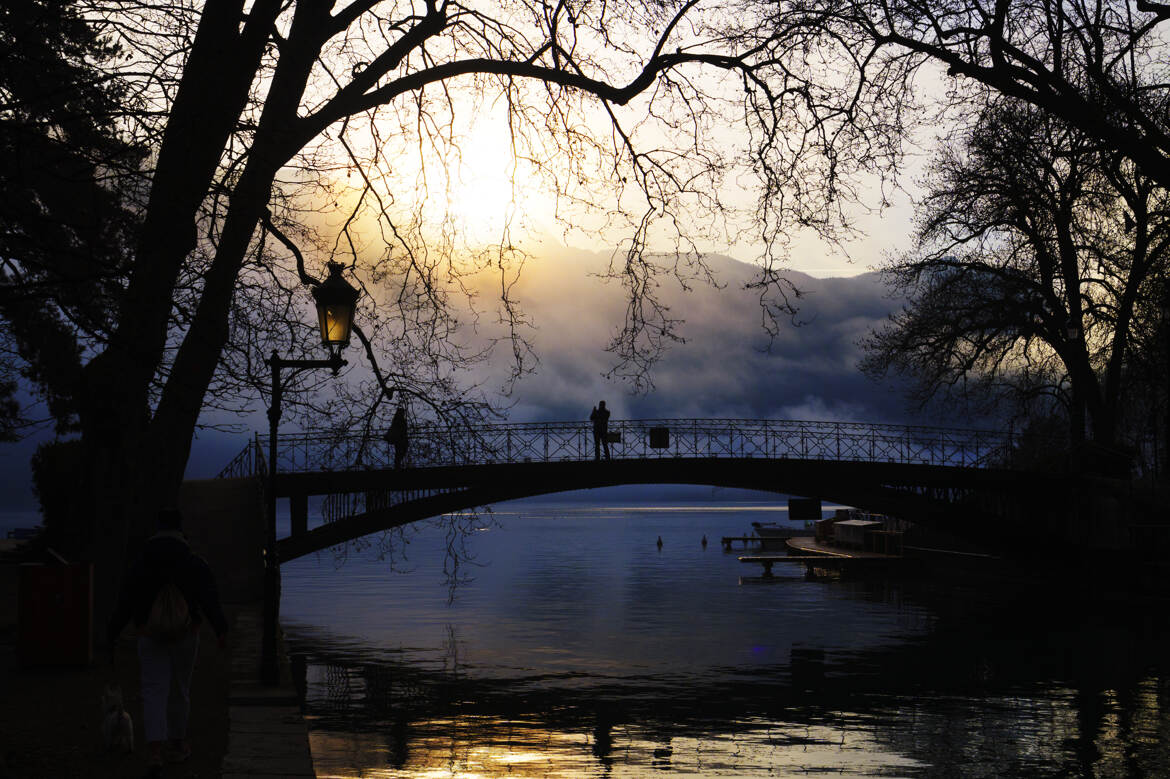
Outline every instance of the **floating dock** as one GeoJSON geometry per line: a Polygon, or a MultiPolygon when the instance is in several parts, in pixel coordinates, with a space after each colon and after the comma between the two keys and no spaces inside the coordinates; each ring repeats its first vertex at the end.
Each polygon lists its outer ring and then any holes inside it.
{"type": "Polygon", "coordinates": [[[742,536],[726,537],[721,537],[721,545],[726,550],[731,550],[733,542],[742,542],[745,548],[750,545],[760,545],[764,540],[757,536],[742,536]]]}
{"type": "Polygon", "coordinates": [[[804,564],[807,576],[814,576],[820,571],[844,574],[863,570],[867,571],[887,569],[905,562],[906,557],[858,549],[848,549],[826,545],[812,537],[801,536],[787,539],[788,555],[745,555],[738,558],[740,562],[763,565],[763,578],[772,577],[772,566],[777,563],[804,564]]]}
{"type": "Polygon", "coordinates": [[[767,547],[776,546],[793,538],[811,538],[814,534],[811,529],[794,528],[771,532],[766,535],[734,536],[725,536],[721,538],[721,543],[725,551],[730,551],[733,543],[740,542],[746,547],[750,545],[767,547]]]}

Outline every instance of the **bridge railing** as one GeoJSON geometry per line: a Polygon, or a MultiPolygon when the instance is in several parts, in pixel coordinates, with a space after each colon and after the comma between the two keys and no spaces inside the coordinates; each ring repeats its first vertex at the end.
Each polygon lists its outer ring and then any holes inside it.
{"type": "Polygon", "coordinates": [[[259,436],[255,436],[218,474],[216,478],[239,478],[267,474],[267,466],[265,454],[259,436]]]}
{"type": "MultiPolygon", "coordinates": [[[[876,425],[863,423],[728,419],[660,419],[656,420],[615,420],[609,424],[611,458],[634,459],[685,457],[803,459],[940,465],[979,468],[1008,464],[1011,440],[1006,433],[921,426],[876,425]]],[[[587,422],[513,423],[461,427],[426,425],[411,428],[407,467],[533,462],[579,461],[593,459],[595,452],[591,425],[587,422]]],[[[305,433],[281,435],[278,440],[277,471],[298,472],[391,468],[394,448],[380,439],[344,433],[305,433]]],[[[265,471],[266,436],[259,436],[250,444],[251,454],[241,453],[233,463],[232,474],[252,466],[254,474],[265,471]]]]}

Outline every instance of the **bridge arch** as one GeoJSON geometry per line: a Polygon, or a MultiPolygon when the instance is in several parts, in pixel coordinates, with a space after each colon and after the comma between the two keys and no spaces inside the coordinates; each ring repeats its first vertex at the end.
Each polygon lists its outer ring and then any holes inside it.
{"type": "MultiPolygon", "coordinates": [[[[1000,514],[1016,493],[1047,477],[1030,473],[1027,486],[1009,466],[1013,449],[1010,435],[989,431],[841,422],[723,419],[620,420],[609,425],[614,460],[594,462],[592,431],[588,422],[533,423],[456,426],[427,425],[413,428],[406,469],[393,470],[390,447],[370,436],[318,433],[280,436],[275,475],[270,481],[276,496],[292,498],[295,516],[304,517],[308,495],[365,494],[365,511],[310,530],[303,527],[278,543],[280,560],[288,560],[363,536],[433,516],[526,497],[580,489],[635,484],[685,484],[733,487],[821,498],[927,523],[943,523],[959,529],[966,520],[1000,514]]],[[[265,439],[259,436],[219,475],[224,476],[266,476],[265,439]]]]}
{"type": "MultiPolygon", "coordinates": [[[[325,524],[278,541],[280,560],[286,561],[375,533],[446,513],[477,508],[516,499],[576,490],[635,484],[681,484],[739,488],[793,495],[804,495],[922,521],[961,527],[963,514],[952,500],[959,491],[1009,489],[1015,474],[1004,471],[962,469],[951,466],[903,465],[812,460],[776,460],[712,458],[685,458],[664,460],[547,463],[465,466],[460,468],[461,487],[443,490],[444,476],[434,470],[369,471],[349,480],[346,491],[401,494],[405,499],[325,524]]],[[[313,490],[312,479],[287,477],[287,489],[313,490]]]]}

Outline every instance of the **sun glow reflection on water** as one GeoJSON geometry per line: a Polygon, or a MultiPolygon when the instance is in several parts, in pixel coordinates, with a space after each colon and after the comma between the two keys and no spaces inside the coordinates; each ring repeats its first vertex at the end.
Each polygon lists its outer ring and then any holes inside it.
{"type": "Polygon", "coordinates": [[[314,763],[320,777],[535,777],[766,776],[824,773],[845,776],[932,776],[944,773],[985,776],[1170,775],[1170,677],[1170,650],[1164,613],[1131,614],[1069,595],[1062,581],[1055,602],[1032,584],[988,589],[959,577],[946,581],[809,581],[792,571],[763,583],[718,544],[720,536],[746,536],[751,522],[781,519],[776,506],[506,508],[471,539],[480,565],[449,605],[441,576],[444,532],[435,524],[410,537],[408,574],[390,572],[383,561],[352,559],[338,570],[327,557],[294,561],[285,568],[282,614],[291,653],[302,660],[314,763]]]}
{"type": "Polygon", "coordinates": [[[376,733],[359,735],[312,730],[311,743],[319,778],[337,779],[406,779],[411,776],[450,779],[479,779],[489,777],[543,777],[553,779],[576,777],[650,777],[667,771],[676,776],[771,776],[804,773],[858,776],[900,775],[928,767],[919,761],[888,751],[863,732],[831,727],[744,720],[735,734],[705,737],[680,736],[662,740],[634,725],[615,730],[600,750],[597,734],[542,730],[538,722],[468,718],[414,723],[412,728],[432,735],[412,738],[409,757],[398,765],[388,766],[394,759],[394,747],[376,733]]]}

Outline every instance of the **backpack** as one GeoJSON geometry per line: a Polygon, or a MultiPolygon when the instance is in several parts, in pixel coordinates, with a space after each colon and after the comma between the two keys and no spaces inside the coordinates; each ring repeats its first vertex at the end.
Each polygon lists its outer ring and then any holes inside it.
{"type": "Polygon", "coordinates": [[[173,642],[183,637],[191,628],[191,619],[187,600],[177,585],[169,579],[160,588],[154,598],[144,630],[147,635],[164,642],[173,642]]]}

